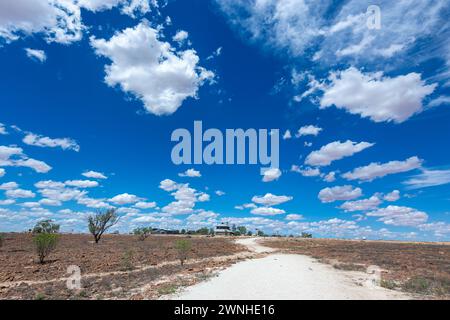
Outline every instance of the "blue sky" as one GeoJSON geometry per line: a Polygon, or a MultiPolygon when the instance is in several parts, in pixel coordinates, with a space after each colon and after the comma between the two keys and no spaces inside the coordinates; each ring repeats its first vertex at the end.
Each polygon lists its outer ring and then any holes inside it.
{"type": "Polygon", "coordinates": [[[121,216],[117,229],[126,232],[137,226],[147,225],[176,229],[210,227],[222,221],[283,234],[297,234],[306,231],[322,237],[435,240],[450,240],[450,208],[449,93],[450,83],[449,6],[446,1],[366,1],[247,0],[176,1],[122,0],[59,0],[55,1],[7,0],[0,3],[0,111],[0,231],[19,231],[31,228],[39,219],[52,219],[61,224],[63,231],[86,231],[86,217],[96,210],[117,207],[121,216]],[[202,120],[204,128],[280,129],[280,170],[263,177],[259,165],[173,165],[170,155],[175,143],[170,141],[171,132],[181,127],[192,131],[195,120],[202,120]],[[370,24],[377,15],[369,5],[378,5],[381,20],[379,27],[370,24]]]}

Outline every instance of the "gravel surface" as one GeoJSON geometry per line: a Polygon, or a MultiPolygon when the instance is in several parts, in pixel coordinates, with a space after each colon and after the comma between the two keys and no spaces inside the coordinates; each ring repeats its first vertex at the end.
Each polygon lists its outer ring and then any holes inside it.
{"type": "Polygon", "coordinates": [[[220,272],[217,277],[187,288],[177,294],[170,296],[169,299],[179,299],[184,300],[195,299],[216,300],[220,299],[227,300],[235,299],[240,300],[248,299],[253,300],[278,300],[285,299],[289,300],[306,299],[361,299],[365,300],[374,299],[409,299],[409,296],[399,292],[385,289],[377,286],[370,285],[370,274],[359,272],[337,270],[328,265],[320,263],[310,257],[294,254],[282,254],[273,252],[273,249],[265,247],[257,243],[257,238],[239,240],[236,242],[246,245],[249,249],[258,253],[269,252],[266,257],[248,260],[238,263],[220,272]]]}

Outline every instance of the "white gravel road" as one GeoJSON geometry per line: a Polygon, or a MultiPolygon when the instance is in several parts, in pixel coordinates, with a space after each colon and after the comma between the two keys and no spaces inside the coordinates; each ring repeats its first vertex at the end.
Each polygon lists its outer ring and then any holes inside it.
{"type": "MultiPolygon", "coordinates": [[[[350,272],[337,270],[331,266],[320,263],[309,257],[301,255],[289,254],[271,253],[265,257],[248,260],[238,263],[220,272],[217,277],[184,289],[180,292],[167,298],[171,299],[190,300],[200,299],[205,300],[246,300],[288,300],[329,299],[338,300],[347,299],[379,300],[390,299],[410,299],[407,295],[368,284],[369,275],[361,272],[350,272]]],[[[273,249],[261,246],[257,242],[256,238],[238,240],[238,243],[246,245],[249,249],[258,253],[273,252],[273,249]]]]}

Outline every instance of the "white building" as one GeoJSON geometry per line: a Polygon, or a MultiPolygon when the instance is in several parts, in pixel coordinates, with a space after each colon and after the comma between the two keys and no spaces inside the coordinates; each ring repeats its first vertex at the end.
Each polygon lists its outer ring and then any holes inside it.
{"type": "Polygon", "coordinates": [[[217,226],[216,226],[214,231],[215,235],[232,235],[233,233],[229,225],[223,223],[217,226]]]}

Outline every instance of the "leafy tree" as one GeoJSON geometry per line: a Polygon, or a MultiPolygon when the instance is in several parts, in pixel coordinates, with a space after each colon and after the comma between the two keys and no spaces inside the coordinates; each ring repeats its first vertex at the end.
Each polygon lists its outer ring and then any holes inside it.
{"type": "Polygon", "coordinates": [[[265,234],[262,230],[258,230],[257,232],[257,236],[264,237],[265,235],[265,234]]]}
{"type": "Polygon", "coordinates": [[[253,232],[249,230],[247,233],[247,236],[252,236],[253,234],[253,232]]]}
{"type": "Polygon", "coordinates": [[[144,241],[152,232],[152,228],[146,227],[140,227],[142,228],[137,228],[133,230],[133,234],[137,236],[140,241],[144,241]]]}
{"type": "Polygon", "coordinates": [[[89,216],[88,221],[88,227],[89,231],[94,237],[95,243],[98,243],[104,233],[118,222],[119,218],[117,214],[117,209],[109,209],[105,211],[99,211],[94,215],[89,216]]]}
{"type": "Polygon", "coordinates": [[[52,234],[58,233],[60,228],[60,225],[53,223],[52,220],[44,220],[37,222],[32,231],[33,234],[39,234],[43,233],[52,234]]]}
{"type": "Polygon", "coordinates": [[[181,266],[183,266],[185,261],[186,260],[191,249],[192,245],[191,241],[186,239],[181,239],[176,241],[175,246],[176,250],[178,251],[178,255],[180,260],[181,266]]]}
{"type": "Polygon", "coordinates": [[[301,235],[302,238],[312,238],[312,234],[310,233],[302,232],[301,235]]]}
{"type": "Polygon", "coordinates": [[[247,230],[245,226],[239,226],[237,229],[241,235],[245,235],[247,232],[247,230]]]}
{"type": "Polygon", "coordinates": [[[235,224],[233,224],[231,230],[233,233],[236,232],[237,229],[235,224]]]}
{"type": "Polygon", "coordinates": [[[58,235],[54,233],[37,233],[33,238],[33,242],[34,242],[39,261],[40,264],[43,264],[45,262],[45,258],[56,248],[58,240],[58,235]]]}
{"type": "Polygon", "coordinates": [[[182,234],[186,234],[186,230],[184,229],[182,229],[180,233],[182,234]]]}
{"type": "Polygon", "coordinates": [[[196,231],[197,234],[202,235],[207,235],[209,233],[209,229],[205,227],[201,228],[196,231]]]}

